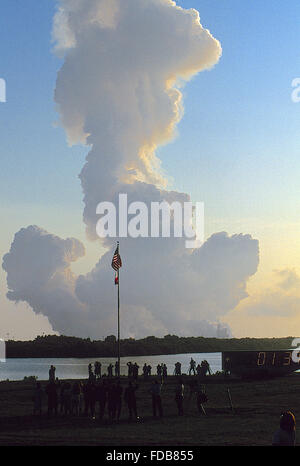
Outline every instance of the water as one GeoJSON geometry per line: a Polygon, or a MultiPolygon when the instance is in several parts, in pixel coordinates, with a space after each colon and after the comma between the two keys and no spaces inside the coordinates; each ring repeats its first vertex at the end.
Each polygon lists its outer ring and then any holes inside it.
{"type": "MultiPolygon", "coordinates": [[[[49,376],[49,368],[52,363],[56,368],[55,376],[61,379],[84,379],[88,377],[88,364],[93,363],[98,360],[102,365],[102,374],[107,372],[107,367],[110,363],[115,364],[116,358],[19,358],[10,358],[0,364],[0,380],[23,380],[25,376],[35,376],[40,380],[48,380],[49,376]]],[[[182,373],[188,373],[190,359],[192,358],[196,361],[196,365],[205,359],[209,362],[211,369],[213,373],[221,370],[221,353],[191,353],[187,354],[178,354],[150,356],[143,356],[121,357],[121,375],[127,375],[127,362],[136,362],[140,367],[139,374],[142,374],[142,366],[146,363],[152,365],[152,374],[156,374],[156,366],[160,363],[166,363],[168,370],[168,374],[172,375],[174,370],[174,366],[177,361],[182,364],[182,373]]]]}

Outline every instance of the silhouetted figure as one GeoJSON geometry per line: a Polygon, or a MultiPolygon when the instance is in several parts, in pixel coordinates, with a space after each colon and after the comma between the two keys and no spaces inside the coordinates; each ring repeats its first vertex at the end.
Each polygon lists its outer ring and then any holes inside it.
{"type": "Polygon", "coordinates": [[[79,398],[79,413],[81,414],[83,411],[83,383],[81,382],[79,382],[80,393],[79,398]]]}
{"type": "Polygon", "coordinates": [[[129,382],[129,383],[124,393],[124,399],[127,404],[129,412],[129,420],[132,420],[132,415],[134,415],[135,419],[138,419],[137,410],[136,399],[136,395],[135,393],[138,388],[137,384],[133,386],[132,382],[129,382]]]}
{"type": "Polygon", "coordinates": [[[93,364],[89,363],[88,368],[89,380],[93,380],[94,376],[92,365],[93,364]]]}
{"type": "Polygon", "coordinates": [[[122,405],[122,397],[123,389],[119,380],[118,380],[115,388],[116,406],[116,412],[117,420],[121,419],[120,418],[122,405]]]}
{"type": "Polygon", "coordinates": [[[81,392],[79,383],[77,382],[76,381],[73,385],[72,389],[71,400],[71,413],[77,415],[75,416],[79,416],[80,408],[80,392],[81,392]]]}
{"type": "Polygon", "coordinates": [[[181,364],[180,362],[176,362],[175,364],[174,375],[177,376],[181,376],[181,364]]]}
{"type": "Polygon", "coordinates": [[[57,392],[57,388],[55,382],[49,382],[49,383],[46,388],[46,392],[48,399],[48,417],[52,417],[53,411],[56,416],[57,414],[58,400],[57,392]]]}
{"type": "Polygon", "coordinates": [[[127,363],[128,371],[128,378],[130,378],[133,374],[132,375],[133,370],[133,368],[132,370],[133,366],[131,362],[129,362],[127,363]]]}
{"type": "Polygon", "coordinates": [[[207,360],[203,360],[201,363],[201,376],[206,376],[208,372],[209,375],[211,375],[211,373],[210,366],[207,360]]]}
{"type": "Polygon", "coordinates": [[[63,401],[63,394],[65,387],[65,382],[64,382],[60,385],[59,392],[59,401],[60,409],[60,413],[63,413],[64,406],[63,401]]]}
{"type": "Polygon", "coordinates": [[[164,379],[167,378],[167,368],[166,364],[163,364],[162,367],[162,374],[164,379]]]}
{"type": "Polygon", "coordinates": [[[148,376],[152,376],[151,375],[152,368],[151,365],[149,365],[147,366],[148,370],[148,376]]]}
{"type": "Polygon", "coordinates": [[[296,431],[296,427],[295,417],[292,412],[286,411],[281,414],[280,419],[280,425],[278,430],[274,434],[272,441],[272,446],[295,446],[296,431]]]}
{"type": "Polygon", "coordinates": [[[147,378],[148,376],[148,367],[146,363],[145,363],[143,367],[143,374],[144,378],[147,378]]]}
{"type": "Polygon", "coordinates": [[[195,366],[196,368],[196,363],[191,357],[189,370],[189,374],[190,376],[193,371],[193,375],[196,375],[195,366]]]}
{"type": "Polygon", "coordinates": [[[63,408],[63,412],[66,416],[71,414],[72,412],[72,388],[70,383],[68,381],[64,386],[62,396],[63,408]]]}
{"type": "Polygon", "coordinates": [[[137,380],[138,378],[139,371],[139,367],[137,363],[135,362],[133,365],[132,370],[132,374],[134,379],[137,380]]]}
{"type": "Polygon", "coordinates": [[[43,391],[40,382],[37,382],[33,397],[33,413],[34,415],[38,414],[40,417],[42,413],[42,411],[43,391]]]}
{"type": "Polygon", "coordinates": [[[108,401],[108,409],[109,419],[110,421],[114,421],[116,416],[116,387],[114,383],[110,383],[108,387],[108,393],[107,391],[108,401]]]}
{"type": "Polygon", "coordinates": [[[107,402],[107,391],[108,384],[107,386],[107,381],[104,379],[102,383],[99,383],[96,387],[96,398],[99,404],[99,419],[102,420],[104,416],[106,404],[107,402]]]}
{"type": "Polygon", "coordinates": [[[159,378],[162,374],[162,368],[160,364],[158,364],[157,367],[157,376],[159,376],[159,378]]]}
{"type": "Polygon", "coordinates": [[[197,376],[201,376],[202,374],[202,368],[200,364],[198,364],[196,368],[196,370],[197,376]]]}
{"type": "Polygon", "coordinates": [[[175,390],[175,400],[177,407],[178,411],[178,415],[181,416],[183,415],[183,408],[184,390],[184,386],[182,380],[180,379],[177,384],[175,390]]]}
{"type": "Polygon", "coordinates": [[[101,378],[101,367],[102,367],[100,362],[98,361],[97,360],[94,364],[94,372],[96,379],[101,378]]]}
{"type": "Polygon", "coordinates": [[[111,378],[113,377],[113,365],[110,363],[108,366],[107,370],[108,372],[108,377],[111,378]]]}
{"type": "Polygon", "coordinates": [[[196,379],[192,379],[187,382],[188,387],[189,387],[188,401],[189,403],[193,396],[194,395],[197,393],[198,384],[196,379]]]}
{"type": "Polygon", "coordinates": [[[158,410],[159,416],[163,418],[163,413],[161,397],[161,390],[162,386],[156,379],[152,384],[150,390],[152,398],[152,405],[153,415],[155,418],[157,414],[157,410],[158,410]]]}
{"type": "Polygon", "coordinates": [[[92,380],[88,380],[87,384],[84,387],[83,393],[84,395],[85,411],[85,415],[88,416],[90,412],[92,418],[95,418],[95,413],[96,397],[97,393],[96,392],[96,388],[95,384],[92,380]]]}
{"type": "Polygon", "coordinates": [[[55,382],[55,374],[56,368],[52,365],[51,364],[49,371],[49,382],[55,382]]]}
{"type": "Polygon", "coordinates": [[[91,382],[87,385],[89,385],[88,390],[89,405],[91,416],[94,420],[95,418],[95,414],[96,398],[97,394],[96,390],[96,386],[94,382],[91,382]]]}
{"type": "Polygon", "coordinates": [[[88,415],[89,407],[89,398],[88,387],[88,383],[85,383],[82,388],[83,393],[84,407],[84,415],[86,416],[88,415]]]}

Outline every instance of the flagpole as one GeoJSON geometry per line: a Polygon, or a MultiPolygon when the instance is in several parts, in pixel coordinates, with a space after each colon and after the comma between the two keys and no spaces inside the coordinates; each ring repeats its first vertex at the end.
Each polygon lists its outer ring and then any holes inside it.
{"type": "MultiPolygon", "coordinates": [[[[120,373],[121,369],[120,364],[120,292],[119,288],[120,280],[120,267],[118,270],[118,375],[120,378],[120,373]]],[[[119,242],[117,242],[117,243],[119,247],[119,242]]]]}

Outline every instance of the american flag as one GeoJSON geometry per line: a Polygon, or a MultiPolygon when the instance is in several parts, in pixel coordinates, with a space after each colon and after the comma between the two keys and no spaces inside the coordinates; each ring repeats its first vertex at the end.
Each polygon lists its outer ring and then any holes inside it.
{"type": "Polygon", "coordinates": [[[116,271],[118,271],[119,268],[122,267],[122,263],[121,258],[119,252],[119,244],[118,244],[113,257],[112,262],[112,268],[116,271]]]}

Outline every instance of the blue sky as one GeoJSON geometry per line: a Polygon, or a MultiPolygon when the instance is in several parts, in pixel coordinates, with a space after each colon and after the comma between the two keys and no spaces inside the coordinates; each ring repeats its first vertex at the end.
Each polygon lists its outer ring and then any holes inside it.
{"type": "MultiPolygon", "coordinates": [[[[300,2],[227,0],[191,1],[182,0],[177,3],[184,8],[194,7],[199,10],[202,22],[221,42],[223,50],[221,61],[212,71],[201,73],[184,87],[185,116],[178,127],[178,136],[175,141],[159,151],[165,171],[174,179],[174,187],[190,193],[196,200],[205,200],[208,216],[220,216],[220,209],[228,216],[275,216],[277,207],[296,215],[295,197],[298,193],[299,164],[298,159],[299,144],[298,131],[300,120],[299,107],[291,101],[291,80],[300,74],[298,19],[300,14],[300,2]]],[[[11,0],[5,2],[0,20],[1,37],[0,48],[1,59],[0,74],[7,81],[7,103],[0,106],[2,176],[0,194],[6,204],[32,203],[36,205],[57,204],[77,209],[81,201],[81,189],[77,178],[86,149],[81,147],[67,148],[63,130],[54,126],[57,117],[53,101],[53,92],[60,61],[51,51],[51,23],[56,2],[29,0],[25,2],[11,0]]]]}
{"type": "MultiPolygon", "coordinates": [[[[218,230],[225,230],[231,233],[253,233],[261,242],[262,266],[261,273],[266,273],[276,266],[297,268],[300,257],[300,243],[298,239],[300,203],[300,173],[299,150],[300,105],[291,101],[291,81],[300,75],[299,25],[300,1],[264,0],[178,0],[177,4],[185,8],[196,8],[200,13],[201,21],[221,43],[224,52],[220,61],[211,71],[200,73],[183,88],[185,113],[178,127],[176,140],[158,150],[164,170],[173,180],[173,188],[190,193],[194,201],[205,201],[206,235],[218,230]]],[[[2,230],[0,234],[0,254],[7,252],[15,231],[33,222],[61,236],[71,235],[84,239],[84,226],[82,222],[82,194],[78,176],[88,149],[84,147],[67,147],[64,130],[54,125],[57,119],[53,98],[56,77],[61,61],[52,53],[51,32],[55,3],[51,0],[5,0],[1,2],[0,27],[0,78],[5,78],[7,85],[7,103],[0,103],[1,172],[0,193],[0,210],[2,230]]],[[[95,246],[91,246],[91,251],[78,267],[89,268],[94,256],[95,246]]],[[[2,289],[5,290],[5,275],[1,272],[2,289]]]]}

